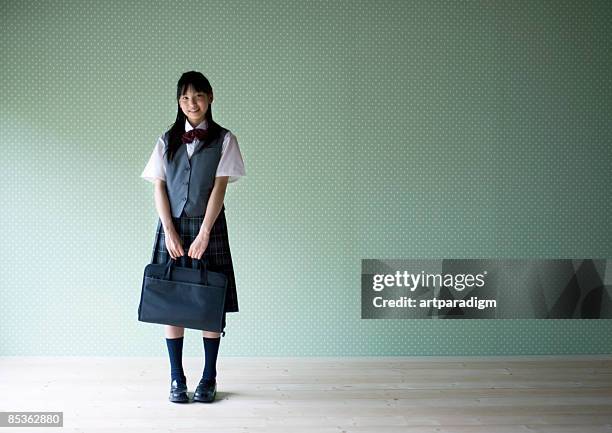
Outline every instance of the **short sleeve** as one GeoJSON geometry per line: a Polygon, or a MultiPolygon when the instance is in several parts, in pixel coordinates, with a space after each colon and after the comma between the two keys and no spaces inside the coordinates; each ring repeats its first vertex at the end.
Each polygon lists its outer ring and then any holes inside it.
{"type": "Polygon", "coordinates": [[[236,136],[230,131],[228,131],[225,136],[222,148],[222,153],[216,173],[216,177],[225,176],[229,176],[228,182],[236,182],[241,176],[245,176],[245,167],[236,136]]]}
{"type": "Polygon", "coordinates": [[[153,183],[157,179],[166,180],[166,172],[163,159],[164,143],[162,136],[160,136],[157,141],[149,160],[142,173],[140,177],[153,183]]]}

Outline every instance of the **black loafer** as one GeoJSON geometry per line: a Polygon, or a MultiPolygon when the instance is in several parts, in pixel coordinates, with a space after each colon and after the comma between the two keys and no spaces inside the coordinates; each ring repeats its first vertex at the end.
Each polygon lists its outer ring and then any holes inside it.
{"type": "Polygon", "coordinates": [[[185,403],[189,402],[189,398],[187,392],[187,388],[186,381],[178,381],[174,379],[171,384],[169,399],[171,402],[180,403],[185,403]]]}
{"type": "Polygon", "coordinates": [[[201,379],[194,393],[193,400],[198,402],[209,403],[214,401],[216,394],[216,379],[201,379]]]}

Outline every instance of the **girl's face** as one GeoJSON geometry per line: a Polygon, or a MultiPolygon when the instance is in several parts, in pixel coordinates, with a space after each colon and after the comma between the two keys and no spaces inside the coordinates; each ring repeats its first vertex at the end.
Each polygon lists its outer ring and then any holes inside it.
{"type": "Polygon", "coordinates": [[[195,127],[204,120],[210,103],[212,103],[213,97],[212,93],[208,94],[195,90],[190,86],[182,96],[179,99],[180,106],[184,114],[192,126],[195,127]]]}

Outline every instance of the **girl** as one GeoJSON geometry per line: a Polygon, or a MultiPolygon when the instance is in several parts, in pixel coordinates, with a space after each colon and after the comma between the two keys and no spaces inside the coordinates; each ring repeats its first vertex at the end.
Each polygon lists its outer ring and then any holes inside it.
{"type": "MultiPolygon", "coordinates": [[[[236,288],[225,217],[224,196],[228,182],[233,182],[245,175],[243,160],[235,135],[215,122],[212,117],[211,104],[213,100],[213,90],[208,80],[201,72],[189,71],[181,75],[177,85],[177,113],[175,123],[159,138],[141,177],[155,184],[155,205],[159,216],[151,263],[165,263],[171,259],[182,258],[184,266],[197,268],[197,261],[192,259],[208,258],[209,270],[226,273],[228,284],[222,326],[222,332],[225,337],[225,316],[227,312],[238,312],[236,288]]],[[[182,364],[182,353],[184,328],[164,324],[166,342],[170,360],[171,385],[169,400],[178,403],[188,402],[187,386],[182,364]]],[[[201,402],[213,402],[216,394],[216,362],[222,333],[203,331],[203,341],[205,360],[202,377],[194,393],[193,400],[201,402]]]]}

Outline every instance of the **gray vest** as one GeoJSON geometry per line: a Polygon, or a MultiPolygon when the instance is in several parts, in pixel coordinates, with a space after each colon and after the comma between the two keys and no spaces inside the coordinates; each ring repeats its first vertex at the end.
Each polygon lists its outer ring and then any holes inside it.
{"type": "MultiPolygon", "coordinates": [[[[227,130],[221,127],[218,136],[211,141],[209,145],[203,148],[202,143],[197,145],[191,158],[188,157],[186,145],[182,144],[178,149],[171,162],[164,156],[164,164],[166,164],[166,190],[168,195],[172,216],[177,218],[181,216],[183,210],[188,217],[205,215],[209,197],[215,182],[215,176],[220,159],[223,141],[227,130]]],[[[163,136],[167,149],[168,139],[168,131],[163,136]]]]}

